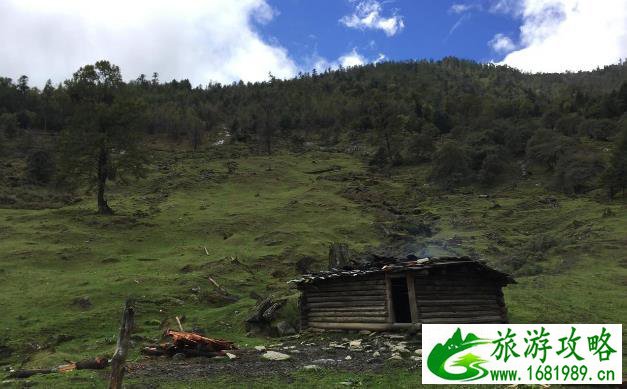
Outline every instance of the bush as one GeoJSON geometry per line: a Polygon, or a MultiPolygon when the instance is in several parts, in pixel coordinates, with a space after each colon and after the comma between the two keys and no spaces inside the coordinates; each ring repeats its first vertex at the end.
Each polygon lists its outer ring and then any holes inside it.
{"type": "Polygon", "coordinates": [[[379,148],[369,161],[369,165],[381,168],[387,165],[389,161],[386,150],[382,147],[379,147],[379,148]]]}
{"type": "Polygon", "coordinates": [[[9,139],[13,139],[17,135],[18,125],[17,115],[10,113],[4,113],[0,115],[0,130],[4,132],[5,136],[9,139]]]}
{"type": "Polygon", "coordinates": [[[52,179],[56,170],[54,161],[51,155],[46,151],[41,150],[30,154],[27,160],[27,173],[30,180],[38,184],[48,184],[52,179]]]}
{"type": "Polygon", "coordinates": [[[604,165],[599,156],[589,151],[581,151],[570,153],[561,157],[556,166],[553,178],[554,182],[558,189],[568,194],[579,194],[584,193],[598,186],[598,178],[604,170],[604,165]]]}
{"type": "Polygon", "coordinates": [[[433,165],[430,176],[430,179],[445,189],[451,189],[469,182],[472,178],[472,171],[470,168],[470,157],[468,151],[461,145],[455,141],[448,141],[443,143],[436,151],[433,158],[433,165]]]}
{"type": "Polygon", "coordinates": [[[432,157],[434,152],[434,139],[431,134],[424,132],[411,136],[404,151],[405,160],[410,163],[421,163],[429,161],[432,157]]]}
{"type": "Polygon", "coordinates": [[[616,134],[617,127],[614,121],[607,119],[589,119],[580,123],[579,128],[579,134],[588,137],[593,140],[608,141],[610,137],[616,134]]]}
{"type": "Polygon", "coordinates": [[[495,182],[500,175],[504,172],[505,168],[505,161],[503,155],[499,153],[494,152],[488,154],[484,159],[478,174],[478,179],[482,184],[489,185],[495,182]]]}
{"type": "Polygon", "coordinates": [[[541,129],[536,131],[527,143],[526,153],[528,158],[532,161],[546,166],[549,170],[553,170],[561,156],[573,147],[575,143],[571,138],[562,135],[551,130],[541,129]]]}

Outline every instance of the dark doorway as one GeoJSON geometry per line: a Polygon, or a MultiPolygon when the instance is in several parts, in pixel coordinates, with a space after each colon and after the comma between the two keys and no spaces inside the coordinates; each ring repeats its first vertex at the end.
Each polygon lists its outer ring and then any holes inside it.
{"type": "Polygon", "coordinates": [[[391,291],[393,308],[394,310],[395,322],[400,323],[411,323],[411,312],[409,304],[409,298],[406,277],[400,278],[391,278],[391,291]]]}

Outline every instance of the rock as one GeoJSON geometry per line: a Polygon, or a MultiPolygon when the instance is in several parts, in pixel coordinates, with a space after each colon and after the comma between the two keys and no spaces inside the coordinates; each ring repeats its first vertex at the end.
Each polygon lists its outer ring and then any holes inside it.
{"type": "Polygon", "coordinates": [[[390,360],[401,360],[403,359],[401,355],[397,353],[393,353],[390,358],[387,359],[390,360]]]}
{"type": "Polygon", "coordinates": [[[352,350],[361,350],[362,348],[362,340],[358,339],[360,340],[354,340],[349,342],[349,348],[352,350]]]}
{"type": "Polygon", "coordinates": [[[228,352],[224,354],[228,357],[228,358],[232,360],[233,359],[237,359],[237,356],[235,354],[229,353],[228,352]]]}
{"type": "Polygon", "coordinates": [[[422,358],[418,356],[411,356],[410,359],[414,361],[419,362],[423,359],[422,358]]]}
{"type": "Polygon", "coordinates": [[[333,359],[319,359],[312,361],[313,364],[322,365],[329,365],[336,364],[336,361],[333,359]]]}
{"type": "Polygon", "coordinates": [[[380,352],[379,351],[375,351],[372,355],[374,358],[375,356],[375,358],[380,356],[380,352]]]}
{"type": "Polygon", "coordinates": [[[414,353],[419,356],[422,356],[422,349],[416,349],[414,353]]]}
{"type": "Polygon", "coordinates": [[[266,350],[266,347],[262,345],[258,346],[256,346],[253,348],[257,351],[260,351],[261,352],[266,350]]]}
{"type": "Polygon", "coordinates": [[[262,355],[263,358],[270,360],[278,361],[290,359],[291,357],[287,354],[282,353],[274,351],[268,351],[263,354],[262,355]]]}
{"type": "Polygon", "coordinates": [[[343,359],[348,360],[352,360],[352,357],[349,355],[348,355],[343,359]]]}
{"type": "Polygon", "coordinates": [[[311,365],[306,365],[302,368],[305,370],[312,371],[317,371],[322,369],[317,365],[313,364],[311,365]]]}
{"type": "Polygon", "coordinates": [[[281,321],[276,324],[276,328],[277,332],[280,337],[292,335],[296,334],[296,331],[292,325],[285,321],[281,321]]]}
{"type": "Polygon", "coordinates": [[[184,360],[186,357],[187,356],[183,353],[177,353],[172,356],[173,361],[174,360],[184,360]]]}
{"type": "Polygon", "coordinates": [[[358,334],[363,335],[370,335],[372,332],[368,330],[360,330],[358,333],[358,334]]]}
{"type": "Polygon", "coordinates": [[[72,305],[73,305],[81,309],[88,309],[92,307],[92,303],[89,297],[87,296],[83,296],[85,297],[79,297],[74,299],[72,303],[72,305]]]}
{"type": "Polygon", "coordinates": [[[406,347],[404,343],[400,343],[396,345],[389,345],[390,351],[394,354],[398,354],[404,357],[408,357],[411,353],[406,347]]]}

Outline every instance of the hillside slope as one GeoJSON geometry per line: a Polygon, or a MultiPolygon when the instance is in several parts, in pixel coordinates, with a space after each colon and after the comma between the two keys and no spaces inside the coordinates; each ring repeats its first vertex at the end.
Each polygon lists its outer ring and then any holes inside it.
{"type": "MultiPolygon", "coordinates": [[[[324,268],[329,242],[347,242],[356,251],[392,247],[425,255],[461,253],[483,256],[500,268],[516,272],[518,283],[505,289],[512,322],[627,322],[626,286],[627,206],[624,202],[601,203],[587,196],[568,197],[544,190],[541,175],[487,191],[471,187],[456,193],[442,193],[427,182],[425,167],[404,167],[387,176],[369,170],[361,158],[344,153],[312,151],[297,155],[285,152],[270,157],[252,155],[238,146],[217,146],[195,153],[176,151],[155,151],[148,177],[129,187],[115,187],[110,197],[117,214],[109,217],[94,215],[92,197],[85,195],[80,202],[50,210],[1,209],[0,267],[2,319],[2,364],[44,367],[112,351],[121,304],[129,295],[137,299],[137,344],[158,338],[164,326],[174,326],[174,316],[184,316],[185,327],[203,329],[207,334],[251,345],[265,340],[246,337],[243,320],[256,295],[295,296],[285,282],[299,272],[299,267],[324,268]],[[209,275],[240,299],[235,302],[219,300],[207,279],[209,275]],[[337,165],[332,173],[310,174],[337,165]]],[[[102,377],[76,372],[67,376],[94,383],[102,377]]],[[[64,377],[33,379],[66,382],[64,377]]],[[[284,315],[295,320],[292,305],[284,315]]]]}

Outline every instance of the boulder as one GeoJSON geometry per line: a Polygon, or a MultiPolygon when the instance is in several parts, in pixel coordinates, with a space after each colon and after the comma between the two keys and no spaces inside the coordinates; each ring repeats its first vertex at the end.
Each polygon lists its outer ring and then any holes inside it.
{"type": "Polygon", "coordinates": [[[288,336],[296,334],[296,331],[294,327],[286,321],[279,321],[275,326],[277,334],[281,337],[286,336],[288,336]]]}
{"type": "Polygon", "coordinates": [[[262,355],[263,358],[270,360],[276,361],[280,361],[290,359],[290,355],[274,351],[268,351],[263,354],[262,355]]]}

